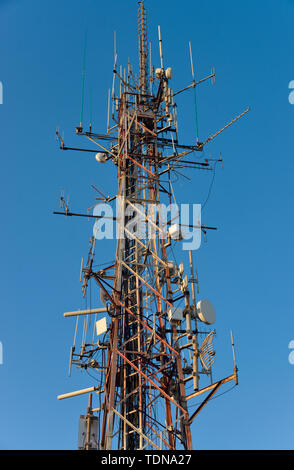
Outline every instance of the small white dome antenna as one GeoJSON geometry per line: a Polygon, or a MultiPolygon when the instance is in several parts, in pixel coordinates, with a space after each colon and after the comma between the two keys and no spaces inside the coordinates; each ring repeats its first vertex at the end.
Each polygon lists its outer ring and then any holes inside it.
{"type": "Polygon", "coordinates": [[[107,161],[107,157],[106,153],[100,152],[98,152],[95,156],[96,161],[100,163],[105,163],[107,161]]]}

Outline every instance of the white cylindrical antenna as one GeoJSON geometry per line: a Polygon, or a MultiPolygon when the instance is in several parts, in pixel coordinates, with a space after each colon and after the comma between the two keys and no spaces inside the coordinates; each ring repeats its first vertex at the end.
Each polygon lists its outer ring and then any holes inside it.
{"type": "Polygon", "coordinates": [[[192,331],[191,318],[191,314],[189,310],[186,315],[186,327],[187,337],[189,340],[192,339],[192,331]]]}
{"type": "Polygon", "coordinates": [[[234,343],[232,330],[230,331],[231,337],[232,348],[233,356],[234,366],[236,369],[236,362],[235,351],[235,347],[234,343]]]}
{"type": "Polygon", "coordinates": [[[114,58],[113,75],[112,92],[112,98],[113,102],[112,107],[112,116],[114,116],[114,109],[115,89],[115,82],[116,68],[117,60],[116,43],[116,33],[114,30],[114,58]]]}
{"type": "Polygon", "coordinates": [[[81,348],[83,352],[85,347],[87,335],[88,320],[88,316],[87,314],[85,318],[84,316],[83,329],[82,339],[81,348]]]}
{"type": "Polygon", "coordinates": [[[236,386],[238,383],[238,370],[236,362],[235,350],[235,346],[234,343],[232,329],[231,331],[231,335],[232,349],[233,353],[234,369],[234,373],[235,377],[234,378],[236,386]]]}
{"type": "Polygon", "coordinates": [[[160,26],[158,26],[158,32],[159,42],[159,46],[160,58],[162,72],[164,70],[163,61],[162,45],[161,32],[160,26]]]}
{"type": "MultiPolygon", "coordinates": [[[[117,74],[113,73],[113,76],[112,91],[111,95],[112,99],[112,117],[114,117],[114,108],[115,94],[114,89],[115,91],[115,75],[117,74]]],[[[116,65],[116,61],[115,59],[115,63],[116,65]]]]}
{"type": "Polygon", "coordinates": [[[150,79],[152,75],[152,54],[151,41],[149,44],[149,69],[150,79]]]}
{"type": "MultiPolygon", "coordinates": [[[[122,96],[122,80],[120,80],[120,100],[122,96]]],[[[122,77],[122,66],[120,66],[120,77],[122,77]]]]}
{"type": "Polygon", "coordinates": [[[75,348],[73,345],[70,349],[70,354],[69,369],[69,377],[71,376],[71,372],[72,364],[73,353],[75,349],[75,348]]]}
{"type": "Polygon", "coordinates": [[[77,334],[79,320],[79,316],[77,316],[76,321],[76,323],[74,335],[73,347],[75,348],[75,346],[77,334]]]}
{"type": "Polygon", "coordinates": [[[113,71],[113,77],[112,92],[112,97],[114,97],[114,91],[115,79],[115,75],[117,60],[117,54],[115,54],[114,62],[113,71]]]}
{"type": "Polygon", "coordinates": [[[149,64],[150,66],[149,71],[150,87],[150,92],[152,96],[153,81],[152,70],[152,54],[151,41],[149,44],[149,64]]]}
{"type": "Polygon", "coordinates": [[[192,297],[194,309],[194,313],[196,314],[196,302],[195,287],[194,274],[193,257],[192,252],[190,249],[189,251],[190,271],[191,273],[191,285],[192,297]]]}
{"type": "Polygon", "coordinates": [[[80,395],[94,392],[98,390],[98,387],[93,387],[95,386],[88,388],[64,394],[57,396],[57,399],[60,400],[73,397],[75,396],[79,396],[80,395]]]}
{"type": "Polygon", "coordinates": [[[81,260],[80,275],[80,283],[82,281],[82,277],[83,265],[83,256],[81,260]]]}
{"type": "Polygon", "coordinates": [[[190,54],[191,70],[192,74],[193,82],[195,81],[194,68],[193,63],[192,50],[191,43],[189,40],[189,48],[190,54]]]}
{"type": "Polygon", "coordinates": [[[70,317],[82,315],[86,315],[100,313],[107,313],[108,311],[106,307],[101,307],[103,308],[98,308],[86,310],[81,310],[69,312],[66,312],[62,315],[65,317],[70,317]]]}

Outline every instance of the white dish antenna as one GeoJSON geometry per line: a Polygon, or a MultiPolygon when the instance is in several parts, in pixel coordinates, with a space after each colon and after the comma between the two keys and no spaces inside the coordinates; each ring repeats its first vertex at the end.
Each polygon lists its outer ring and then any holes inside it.
{"type": "Polygon", "coordinates": [[[105,153],[99,152],[95,155],[95,160],[96,158],[97,162],[101,163],[105,163],[107,161],[107,157],[105,153]]]}
{"type": "Polygon", "coordinates": [[[165,72],[165,74],[167,79],[171,79],[172,77],[172,68],[170,67],[168,67],[165,72]]]}
{"type": "Polygon", "coordinates": [[[200,320],[201,321],[206,324],[210,325],[215,323],[216,319],[216,314],[214,308],[211,303],[208,300],[204,299],[197,303],[197,315],[200,320]]]}

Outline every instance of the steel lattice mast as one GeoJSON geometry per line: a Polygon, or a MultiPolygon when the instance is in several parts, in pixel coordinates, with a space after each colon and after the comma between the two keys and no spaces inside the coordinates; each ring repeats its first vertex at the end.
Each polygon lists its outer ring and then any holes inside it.
{"type": "MultiPolygon", "coordinates": [[[[175,95],[210,78],[214,78],[214,72],[204,79],[193,83],[176,94],[170,89],[171,68],[164,69],[160,26],[158,30],[161,68],[148,67],[148,51],[146,11],[142,0],[138,7],[139,76],[137,80],[130,64],[124,72],[118,70],[115,50],[114,77],[112,94],[114,127],[108,127],[106,134],[94,134],[90,128],[87,133],[80,124],[75,131],[97,145],[101,151],[95,157],[100,162],[111,162],[116,166],[118,186],[116,197],[103,199],[105,203],[116,199],[119,209],[116,217],[120,236],[117,240],[115,263],[103,269],[95,270],[94,258],[97,247],[95,232],[92,238],[87,263],[81,270],[84,296],[90,281],[96,283],[100,290],[104,307],[82,311],[68,312],[65,316],[84,317],[82,345],[77,353],[75,343],[71,350],[71,363],[83,368],[92,368],[97,374],[97,383],[94,387],[58,397],[63,399],[76,394],[91,393],[86,421],[84,448],[137,450],[145,448],[162,449],[193,448],[190,426],[194,418],[220,386],[230,380],[237,382],[237,364],[232,375],[202,388],[199,387],[200,376],[210,377],[214,356],[212,341],[215,330],[201,330],[195,287],[196,280],[192,256],[190,251],[190,279],[184,278],[184,267],[171,262],[170,250],[173,240],[174,220],[169,220],[163,225],[162,208],[162,195],[171,203],[173,192],[170,176],[179,165],[189,165],[199,169],[211,169],[210,162],[183,161],[185,156],[201,151],[213,136],[201,144],[198,140],[195,145],[183,145],[178,142],[175,95]],[[104,312],[108,315],[108,328],[102,340],[86,341],[89,318],[104,312]],[[188,411],[188,401],[204,393],[208,393],[201,406],[191,416],[188,411]],[[90,435],[94,433],[94,417],[97,412],[99,443],[93,444],[90,435]],[[92,407],[92,393],[98,394],[100,405],[97,409],[92,407]],[[115,77],[119,82],[119,95],[115,94],[115,77]],[[187,395],[186,386],[192,384],[194,392],[187,395]],[[177,306],[184,302],[182,310],[177,306]]],[[[86,215],[71,213],[62,195],[65,216],[86,215]]],[[[62,149],[68,149],[62,139],[58,133],[62,149]]],[[[196,230],[206,230],[213,227],[197,226],[196,230]]],[[[92,218],[99,219],[95,213],[92,218]]]]}

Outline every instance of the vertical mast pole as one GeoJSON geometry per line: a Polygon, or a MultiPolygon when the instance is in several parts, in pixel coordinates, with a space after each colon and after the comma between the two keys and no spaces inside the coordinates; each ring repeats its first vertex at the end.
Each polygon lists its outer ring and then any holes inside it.
{"type": "Polygon", "coordinates": [[[193,361],[192,365],[193,369],[193,387],[195,391],[198,390],[199,373],[198,368],[198,357],[199,353],[198,349],[197,326],[197,312],[195,288],[194,271],[192,251],[190,249],[189,251],[190,270],[191,274],[191,287],[193,304],[195,323],[195,329],[196,333],[194,334],[192,338],[193,350],[193,361]]]}

